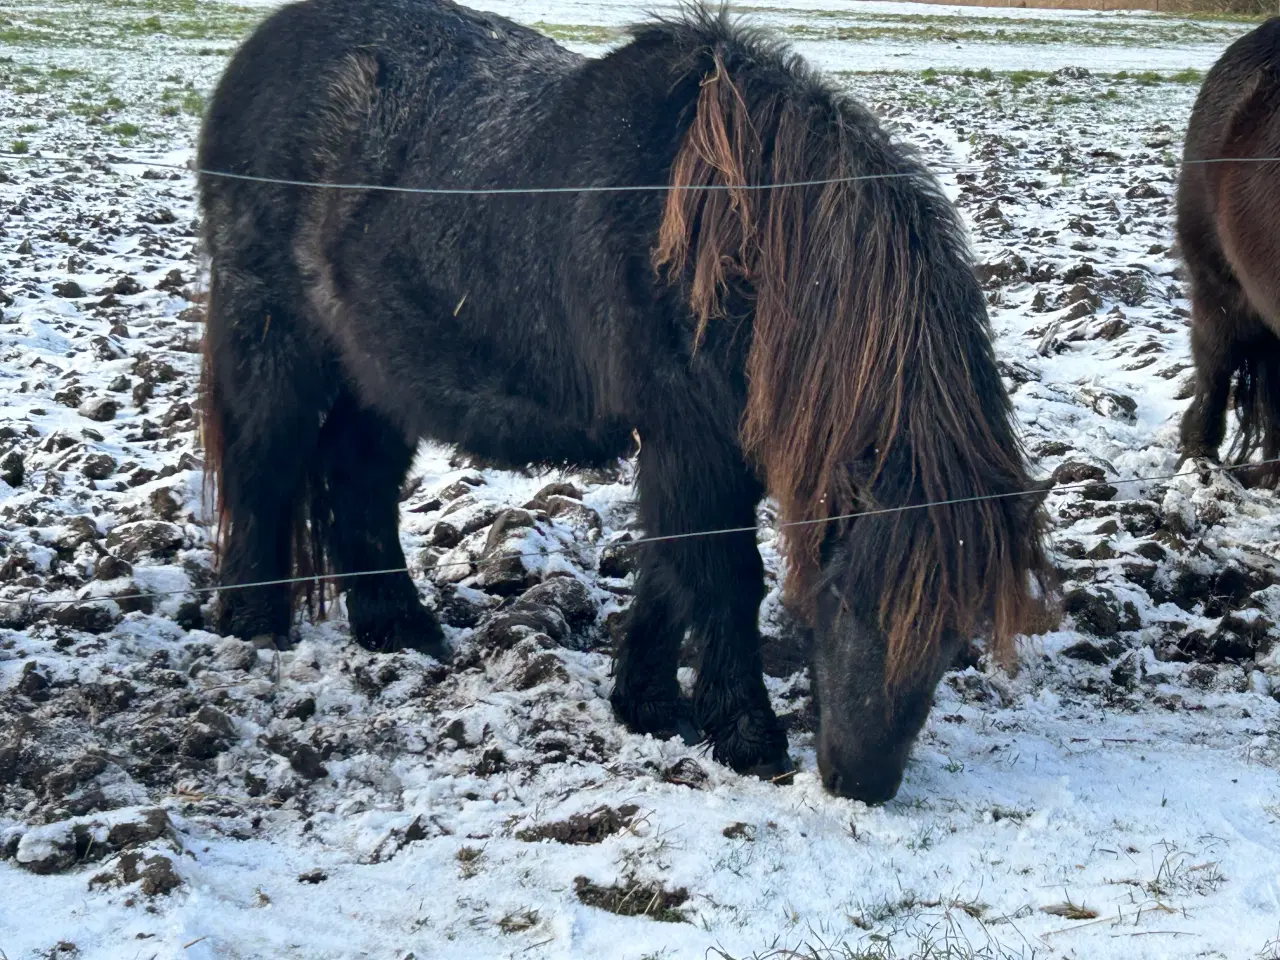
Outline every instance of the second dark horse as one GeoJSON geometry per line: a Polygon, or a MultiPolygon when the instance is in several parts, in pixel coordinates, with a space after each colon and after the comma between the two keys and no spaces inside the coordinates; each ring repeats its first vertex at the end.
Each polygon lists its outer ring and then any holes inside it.
{"type": "MultiPolygon", "coordinates": [[[[823,523],[846,513],[1018,492],[1030,486],[960,224],[933,177],[858,105],[837,93],[777,43],[718,14],[698,11],[635,28],[629,41],[599,60],[583,59],[527,28],[441,0],[310,0],[278,10],[238,51],[207,114],[198,160],[209,170],[297,181],[433,188],[654,187],[643,189],[451,196],[305,187],[202,176],[200,189],[212,266],[204,387],[208,462],[218,483],[224,586],[287,577],[304,558],[342,573],[403,566],[396,497],[419,437],[435,438],[500,464],[600,465],[623,455],[639,430],[639,515],[649,536],[754,526],[757,502],[772,494],[785,522],[820,521],[785,529],[789,598],[814,629],[813,680],[820,716],[818,764],[830,790],[874,802],[893,797],[942,672],[966,638],[988,630],[1000,653],[1039,616],[1044,568],[1037,505],[1027,498],[983,499],[823,523]]],[[[628,633],[617,654],[614,709],[633,730],[666,733],[696,723],[722,762],[769,777],[788,768],[787,741],[764,688],[757,621],[765,580],[752,533],[651,543],[642,557],[628,633]],[[704,650],[691,713],[676,684],[678,649],[691,630],[704,650]]],[[[444,657],[443,633],[406,574],[345,580],[352,633],[367,648],[410,646],[444,657]]],[[[244,637],[287,634],[292,610],[285,585],[223,592],[221,629],[244,637]]]]}
{"type": "MultiPolygon", "coordinates": [[[[1280,137],[1280,18],[1273,18],[1233,43],[1207,74],[1195,104],[1187,133],[1177,199],[1177,236],[1188,271],[1193,309],[1191,343],[1197,377],[1194,398],[1182,421],[1183,457],[1204,457],[1216,461],[1225,436],[1228,404],[1234,405],[1240,427],[1228,459],[1243,465],[1259,450],[1266,461],[1280,457],[1280,269],[1280,137]]],[[[1280,469],[1270,464],[1241,473],[1242,478],[1273,484],[1280,478],[1280,469]]]]}

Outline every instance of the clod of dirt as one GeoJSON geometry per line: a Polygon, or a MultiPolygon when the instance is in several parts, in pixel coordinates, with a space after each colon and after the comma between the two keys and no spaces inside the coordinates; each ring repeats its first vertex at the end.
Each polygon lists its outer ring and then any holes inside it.
{"type": "Polygon", "coordinates": [[[50,874],[65,871],[79,863],[102,860],[111,855],[156,841],[168,835],[173,830],[167,814],[160,808],[146,810],[118,811],[99,817],[75,818],[28,829],[20,836],[12,855],[19,867],[38,874],[50,874]]]}
{"type": "Polygon", "coordinates": [[[141,881],[140,889],[143,894],[150,897],[167,895],[182,884],[181,878],[176,872],[172,862],[168,857],[157,854],[144,859],[137,852],[127,852],[121,856],[113,871],[108,871],[95,875],[89,882],[90,889],[101,886],[116,885],[127,885],[141,881]]]}
{"type": "Polygon", "coordinates": [[[598,612],[597,604],[586,586],[575,577],[554,577],[526,591],[514,606],[519,609],[543,607],[551,607],[558,610],[572,631],[579,632],[589,627],[595,622],[598,612]]]}
{"type": "Polygon", "coordinates": [[[1092,481],[1103,481],[1106,475],[1104,469],[1096,465],[1077,460],[1068,460],[1061,464],[1054,470],[1051,478],[1055,484],[1077,484],[1092,481]]]}
{"type": "Polygon", "coordinates": [[[225,749],[234,737],[234,723],[225,713],[210,705],[206,705],[200,708],[187,730],[180,748],[182,755],[198,760],[211,760],[225,749]]]}
{"type": "Polygon", "coordinates": [[[114,420],[119,410],[119,402],[109,398],[96,398],[86,402],[79,406],[78,411],[80,415],[96,422],[106,422],[114,420]]]}
{"type": "Polygon", "coordinates": [[[1099,326],[1093,334],[1095,338],[1107,341],[1113,341],[1129,330],[1130,326],[1123,318],[1115,317],[1107,320],[1099,326]]]}
{"type": "Polygon", "coordinates": [[[1101,666],[1110,662],[1110,656],[1098,646],[1088,641],[1082,640],[1064,649],[1061,655],[1067,658],[1079,660],[1101,666]]]}
{"type": "Polygon", "coordinates": [[[91,634],[101,634],[107,632],[122,619],[122,611],[118,605],[110,601],[93,601],[57,607],[51,617],[55,623],[91,634]]]}
{"type": "Polygon", "coordinates": [[[96,563],[94,570],[94,577],[98,580],[112,580],[132,575],[132,566],[125,561],[112,555],[107,555],[100,558],[96,563]]]}
{"type": "Polygon", "coordinates": [[[171,556],[183,545],[184,537],[182,529],[173,523],[161,521],[140,521],[119,526],[107,537],[107,547],[114,550],[120,558],[130,561],[147,556],[171,556]]]}
{"type": "Polygon", "coordinates": [[[1229,614],[1224,616],[1212,634],[1207,635],[1200,631],[1190,631],[1178,642],[1178,650],[1188,658],[1199,662],[1218,663],[1251,661],[1261,654],[1265,654],[1274,643],[1276,627],[1270,619],[1261,615],[1249,617],[1239,614],[1229,614]]]}
{"type": "Polygon", "coordinates": [[[599,560],[599,573],[603,577],[622,579],[635,572],[638,566],[640,547],[630,542],[630,535],[626,535],[625,539],[616,540],[601,550],[599,560]]]}
{"type": "Polygon", "coordinates": [[[114,458],[107,454],[94,454],[85,458],[81,468],[82,475],[91,480],[104,480],[108,478],[116,471],[118,464],[114,458]]]}
{"type": "Polygon", "coordinates": [[[488,651],[500,651],[512,649],[524,639],[542,633],[554,640],[561,640],[568,636],[568,627],[562,614],[556,608],[526,604],[499,611],[487,620],[473,637],[478,648],[488,651]]]}
{"type": "MultiPolygon", "coordinates": [[[[486,554],[498,549],[511,532],[517,529],[534,527],[536,518],[527,510],[523,509],[512,508],[501,511],[494,519],[485,543],[484,552],[486,554]]],[[[467,531],[460,529],[460,535],[467,531]]]]}
{"type": "Polygon", "coordinates": [[[685,914],[679,908],[690,899],[686,887],[667,892],[657,883],[643,883],[633,878],[625,879],[621,883],[606,887],[595,883],[584,876],[577,876],[574,881],[575,894],[581,903],[623,916],[642,916],[662,922],[689,922],[685,914]]]}
{"type": "Polygon", "coordinates": [[[1063,598],[1063,611],[1072,616],[1080,629],[1101,637],[1111,637],[1122,631],[1135,630],[1142,626],[1137,609],[1131,601],[1119,602],[1113,593],[1105,588],[1098,587],[1088,590],[1079,588],[1067,592],[1063,598]]]}
{"type": "Polygon", "coordinates": [[[322,870],[316,869],[299,875],[298,880],[301,883],[313,884],[313,885],[321,883],[328,879],[327,874],[322,870]]]}
{"type": "Polygon", "coordinates": [[[85,297],[86,293],[82,287],[75,281],[66,281],[53,284],[52,290],[55,296],[68,299],[76,299],[85,297]]]}
{"type": "Polygon", "coordinates": [[[36,661],[29,661],[24,666],[15,688],[17,692],[36,702],[42,702],[48,699],[50,695],[51,682],[47,674],[36,661]]]}
{"type": "Polygon", "coordinates": [[[501,772],[507,768],[507,758],[501,749],[495,747],[484,750],[479,762],[475,766],[474,771],[477,776],[488,777],[501,772]]]}
{"type": "Polygon", "coordinates": [[[546,503],[546,511],[549,516],[567,521],[575,526],[584,527],[598,534],[603,528],[602,519],[597,511],[585,505],[573,498],[557,494],[548,497],[546,503]]]}
{"type": "Polygon", "coordinates": [[[548,840],[564,844],[583,845],[596,844],[628,827],[638,811],[638,806],[628,804],[616,809],[603,805],[585,814],[575,814],[567,820],[524,829],[516,834],[517,839],[528,842],[548,840]]]}
{"type": "Polygon", "coordinates": [[[1126,199],[1154,199],[1162,196],[1161,191],[1148,181],[1142,181],[1128,188],[1125,192],[1126,199]]]}
{"type": "Polygon", "coordinates": [[[316,703],[314,697],[307,696],[298,700],[291,704],[285,709],[284,716],[291,719],[298,719],[304,722],[312,717],[316,711],[316,703]]]}
{"type": "Polygon", "coordinates": [[[974,270],[981,284],[987,289],[1005,285],[1028,276],[1028,266],[1025,260],[1016,253],[1005,251],[992,260],[979,264],[974,270]]]}
{"type": "Polygon", "coordinates": [[[294,747],[289,758],[292,769],[305,779],[312,780],[319,779],[328,775],[327,769],[321,761],[319,753],[314,748],[307,744],[299,744],[294,747]]]}
{"type": "Polygon", "coordinates": [[[663,778],[666,782],[690,787],[694,789],[702,789],[709,782],[709,776],[701,766],[691,758],[687,757],[681,759],[664,771],[663,778]]]}
{"type": "Polygon", "coordinates": [[[582,495],[580,490],[571,483],[563,482],[556,482],[547,485],[540,489],[529,502],[525,504],[525,510],[546,510],[549,498],[553,496],[562,496],[577,500],[581,500],[582,495]]]}
{"type": "Polygon", "coordinates": [[[755,828],[748,824],[741,822],[736,822],[724,828],[722,834],[725,838],[732,839],[739,839],[749,841],[754,841],[755,837],[755,828]]]}
{"type": "Polygon", "coordinates": [[[486,565],[480,573],[477,584],[483,591],[504,597],[514,596],[535,585],[539,579],[536,573],[531,572],[526,566],[525,559],[520,552],[519,540],[510,541],[504,546],[505,554],[496,551],[485,556],[486,565]]]}
{"type": "Polygon", "coordinates": [[[1131,397],[1117,392],[1093,388],[1083,388],[1081,392],[1083,397],[1088,401],[1093,410],[1102,416],[1119,421],[1132,424],[1136,421],[1136,401],[1131,397]]]}
{"type": "Polygon", "coordinates": [[[23,456],[18,451],[14,450],[6,454],[0,461],[0,478],[12,487],[21,486],[25,477],[25,462],[23,456]]]}

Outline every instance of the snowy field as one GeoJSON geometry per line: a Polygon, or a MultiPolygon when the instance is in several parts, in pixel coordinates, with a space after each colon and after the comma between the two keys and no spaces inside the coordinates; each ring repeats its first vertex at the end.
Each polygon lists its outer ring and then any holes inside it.
{"type": "MultiPolygon", "coordinates": [[[[442,611],[460,660],[450,671],[416,655],[371,656],[349,642],[342,619],[303,628],[297,649],[271,656],[203,631],[210,560],[194,427],[201,289],[192,179],[125,159],[187,159],[202,103],[235,43],[266,10],[198,0],[15,1],[0,10],[0,150],[0,203],[0,958],[155,958],[811,958],[1280,959],[1280,596],[1277,499],[1215,474],[1131,484],[1174,472],[1176,422],[1189,394],[1185,287],[1170,249],[1175,161],[1199,74],[1246,25],[1128,15],[828,2],[820,9],[750,5],[936,162],[971,227],[1007,375],[1038,475],[1100,483],[1049,497],[1068,617],[1059,632],[1026,640],[1016,678],[975,665],[947,675],[896,800],[877,809],[825,795],[816,775],[804,656],[771,594],[764,613],[770,686],[801,770],[786,787],[738,777],[695,748],[628,735],[609,714],[609,644],[629,595],[630,471],[532,478],[450,464],[450,451],[423,449],[403,503],[403,541],[425,598],[442,611]],[[484,580],[465,561],[544,548],[563,551],[484,580]],[[527,506],[534,523],[486,545],[498,510],[527,506]],[[541,617],[542,633],[510,626],[513,601],[541,617]]],[[[590,52],[605,49],[640,7],[544,0],[491,5],[590,52]]],[[[760,549],[775,569],[774,533],[763,530],[760,549]]]]}

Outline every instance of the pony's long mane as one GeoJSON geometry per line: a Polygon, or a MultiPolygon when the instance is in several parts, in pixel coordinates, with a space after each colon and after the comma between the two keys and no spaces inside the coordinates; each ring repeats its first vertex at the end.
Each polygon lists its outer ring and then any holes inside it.
{"type": "Polygon", "coordinates": [[[674,164],[653,262],[673,282],[683,282],[696,324],[695,350],[732,289],[745,291],[754,306],[747,374],[750,387],[740,435],[780,507],[784,530],[789,600],[811,614],[828,536],[841,535],[853,556],[853,590],[887,635],[889,688],[935,663],[945,629],[972,635],[990,629],[997,655],[1008,664],[1014,635],[1044,626],[1046,567],[1036,504],[1016,497],[948,502],[1024,490],[1030,486],[1007,395],[999,379],[981,292],[972,273],[962,227],[934,179],[909,153],[891,142],[866,111],[829,90],[781,47],[729,23],[721,11],[666,25],[692,47],[682,66],[702,73],[696,104],[674,164]],[[815,523],[857,511],[938,504],[852,520],[815,523]],[[842,181],[758,191],[741,185],[842,181]]]}

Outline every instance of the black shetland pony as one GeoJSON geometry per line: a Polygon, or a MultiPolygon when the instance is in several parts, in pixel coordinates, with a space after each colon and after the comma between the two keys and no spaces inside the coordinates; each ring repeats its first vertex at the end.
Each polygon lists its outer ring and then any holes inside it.
{"type": "MultiPolygon", "coordinates": [[[[1204,457],[1216,461],[1224,438],[1228,405],[1234,406],[1240,428],[1228,459],[1243,464],[1260,449],[1264,459],[1280,458],[1280,162],[1253,162],[1251,158],[1280,158],[1280,18],[1273,18],[1233,43],[1206,75],[1188,126],[1177,198],[1177,235],[1189,276],[1193,309],[1191,343],[1197,379],[1194,398],[1182,421],[1182,457],[1204,457]]],[[[1249,470],[1247,477],[1273,486],[1280,477],[1275,464],[1249,470]]]]}
{"type": "MultiPolygon", "coordinates": [[[[518,24],[440,0],[309,0],[279,10],[242,46],[219,85],[205,123],[198,159],[203,169],[299,181],[432,188],[665,187],[661,189],[470,196],[322,189],[203,176],[200,185],[212,270],[205,378],[207,453],[219,494],[222,584],[286,578],[298,565],[327,563],[337,574],[402,566],[396,495],[419,437],[435,438],[502,465],[601,465],[625,454],[639,431],[639,514],[649,536],[754,526],[757,501],[775,496],[784,521],[820,521],[850,512],[1021,491],[1030,485],[957,216],[928,172],[883,132],[866,110],[838,94],[777,43],[705,10],[635,28],[628,43],[599,60],[585,60],[518,24]]],[[[788,596],[815,629],[813,677],[820,715],[819,768],[831,791],[871,801],[893,797],[940,675],[966,637],[989,629],[1000,652],[1038,617],[1044,567],[1036,504],[1009,496],[787,528],[788,596]]],[[[668,733],[694,722],[733,768],[770,777],[788,769],[787,741],[763,686],[757,615],[764,592],[762,562],[750,532],[653,543],[643,555],[627,637],[617,653],[614,709],[633,730],[668,733]],[[690,629],[705,651],[690,716],[676,681],[678,649],[690,629]]],[[[371,649],[405,646],[445,657],[442,632],[405,573],[343,581],[354,638],[371,649]]],[[[290,625],[290,589],[273,585],[224,593],[220,628],[243,637],[286,635],[290,625]]]]}

